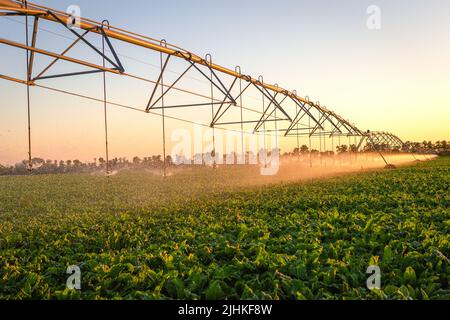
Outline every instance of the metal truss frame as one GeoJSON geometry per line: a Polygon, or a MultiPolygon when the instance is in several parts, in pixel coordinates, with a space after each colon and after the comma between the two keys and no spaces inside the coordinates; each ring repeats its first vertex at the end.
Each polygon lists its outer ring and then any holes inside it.
{"type": "MultiPolygon", "coordinates": [[[[240,124],[241,121],[231,122],[219,122],[231,106],[237,106],[237,102],[244,92],[251,87],[256,88],[269,103],[259,119],[242,121],[244,123],[255,123],[254,132],[259,132],[264,124],[275,121],[286,121],[290,124],[284,134],[288,136],[293,132],[293,128],[304,116],[311,117],[315,125],[312,129],[311,136],[323,131],[325,122],[332,125],[334,129],[333,134],[345,134],[338,128],[346,128],[346,135],[353,135],[357,130],[346,121],[332,112],[283,88],[265,83],[259,79],[254,78],[212,63],[211,59],[204,59],[188,51],[175,46],[142,36],[120,29],[109,26],[105,28],[104,24],[87,19],[81,18],[79,28],[85,32],[81,34],[69,27],[65,22],[70,17],[66,13],[26,1],[16,0],[0,0],[0,16],[34,16],[33,38],[30,46],[2,38],[0,38],[0,43],[31,51],[27,84],[32,85],[39,80],[106,72],[117,74],[124,74],[125,70],[111,42],[113,39],[150,49],[167,55],[164,65],[151,93],[147,104],[146,111],[163,108],[158,106],[164,96],[168,94],[190,69],[194,69],[212,84],[215,90],[223,96],[222,102],[173,105],[164,108],[183,108],[201,106],[218,106],[211,121],[211,127],[222,125],[240,124]],[[39,19],[55,22],[63,26],[71,33],[76,36],[76,40],[61,53],[57,53],[38,48],[36,46],[39,19]],[[157,89],[172,57],[181,58],[188,62],[188,68],[156,98],[157,89]],[[68,57],[67,54],[79,41],[84,43],[108,62],[113,67],[104,67],[85,60],[68,57]],[[59,60],[69,61],[90,68],[94,70],[76,72],[63,74],[47,75],[47,71],[59,60]],[[109,50],[113,55],[113,59],[105,55],[85,38],[88,33],[101,35],[105,40],[109,50]],[[33,62],[36,54],[46,55],[54,58],[51,64],[32,78],[33,62]],[[300,109],[300,113],[306,113],[303,117],[298,113],[293,115],[281,105],[287,100],[293,101],[300,109]],[[231,92],[238,80],[248,83],[239,94],[234,96],[231,92]],[[232,83],[230,87],[225,87],[223,78],[227,76],[232,76],[232,83]],[[319,112],[319,120],[312,115],[311,108],[319,112]],[[283,117],[274,117],[275,111],[280,111],[283,117]],[[206,74],[204,68],[211,73],[211,77],[206,74]]],[[[4,79],[24,83],[24,80],[14,78],[4,75],[0,75],[4,79]]]]}
{"type": "Polygon", "coordinates": [[[131,77],[153,83],[144,111],[148,113],[161,109],[164,123],[164,109],[199,107],[211,107],[211,128],[241,124],[241,132],[244,124],[254,124],[253,133],[281,132],[284,137],[294,136],[321,137],[349,136],[362,137],[359,148],[365,139],[375,140],[376,143],[382,142],[391,145],[398,144],[402,141],[392,134],[383,133],[379,135],[365,133],[339,115],[316,102],[310,101],[308,97],[300,97],[295,90],[291,91],[266,83],[261,76],[257,79],[242,74],[240,66],[232,70],[212,62],[211,54],[203,58],[177,46],[168,43],[164,40],[158,40],[112,26],[105,19],[102,23],[81,17],[78,26],[82,30],[81,34],[67,25],[66,21],[71,18],[67,13],[23,0],[0,0],[0,16],[25,16],[28,23],[28,17],[34,17],[33,30],[31,43],[28,42],[28,26],[26,27],[27,39],[25,44],[0,37],[0,44],[16,47],[27,51],[27,74],[25,80],[1,74],[2,79],[32,86],[38,81],[50,79],[102,73],[104,82],[105,124],[106,130],[106,88],[105,73],[131,77]],[[128,74],[125,69],[111,41],[113,40],[148,49],[160,54],[161,69],[156,81],[152,81],[128,74]],[[206,80],[212,88],[210,97],[210,101],[172,105],[166,105],[164,99],[174,89],[181,90],[176,87],[190,70],[194,70],[206,80]],[[40,20],[52,22],[62,26],[77,38],[62,52],[54,52],[36,47],[40,20]],[[242,97],[251,87],[261,94],[263,107],[261,115],[254,119],[242,119],[242,97]],[[73,58],[66,54],[81,41],[103,59],[103,65],[99,65],[88,60],[73,58]],[[163,82],[170,63],[173,59],[181,59],[187,62],[187,68],[173,81],[169,85],[163,82]],[[91,70],[60,74],[48,74],[57,61],[64,61],[86,67],[91,70]],[[34,63],[37,54],[52,57],[53,61],[33,77],[34,63]],[[241,107],[241,118],[235,121],[224,121],[223,118],[232,107],[241,107]],[[87,34],[100,36],[103,42],[103,50],[100,50],[86,38],[87,34]],[[278,129],[278,122],[288,123],[285,128],[278,129]],[[275,122],[275,129],[266,129],[266,125],[275,122]],[[105,55],[105,44],[111,53],[112,57],[105,55]],[[288,103],[294,104],[295,108],[288,108],[288,103]],[[308,120],[306,125],[300,121],[308,120]],[[226,85],[227,81],[232,84],[226,85]]]}
{"type": "Polygon", "coordinates": [[[376,132],[367,131],[362,137],[357,147],[359,151],[365,141],[368,142],[368,145],[375,150],[382,150],[386,151],[399,150],[403,148],[404,144],[402,140],[395,135],[391,133],[385,132],[376,132]]]}

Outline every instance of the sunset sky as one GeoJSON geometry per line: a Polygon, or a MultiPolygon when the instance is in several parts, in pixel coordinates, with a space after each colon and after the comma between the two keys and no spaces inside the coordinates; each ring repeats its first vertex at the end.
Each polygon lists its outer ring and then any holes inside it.
{"type": "MultiPolygon", "coordinates": [[[[105,1],[35,0],[40,4],[62,10],[73,4],[80,5],[83,17],[100,21],[107,18],[112,25],[175,44],[202,56],[211,52],[214,62],[232,69],[239,64],[245,73],[257,77],[262,74],[266,83],[278,83],[286,89],[295,89],[303,96],[308,96],[349,119],[363,130],[386,131],[393,132],[405,141],[450,140],[450,2],[446,0],[414,1],[408,0],[384,1],[378,0],[314,1],[284,0],[277,1],[199,0],[105,1]],[[369,5],[377,5],[381,10],[381,30],[368,30],[366,23],[368,16],[366,10],[369,5]]],[[[31,87],[33,147],[34,156],[52,159],[70,159],[91,160],[104,154],[103,104],[51,92],[31,87]]],[[[143,156],[161,153],[161,118],[111,107],[109,111],[111,156],[143,156]]],[[[0,80],[0,163],[12,164],[27,157],[26,89],[23,85],[0,80]]],[[[160,55],[144,50],[131,48],[118,44],[117,51],[124,56],[123,62],[127,71],[145,74],[152,78],[156,78],[160,55]],[[149,65],[142,65],[137,61],[148,61],[149,65]]],[[[139,107],[145,104],[151,90],[150,86],[129,81],[111,79],[109,90],[111,100],[139,107]]],[[[96,76],[54,80],[41,83],[98,97],[102,96],[102,84],[100,74],[96,76]]],[[[25,77],[25,51],[0,44],[0,74],[25,77]]],[[[54,33],[41,34],[37,47],[60,51],[71,42],[57,35],[73,36],[65,30],[44,22],[41,27],[54,33]]],[[[22,18],[0,18],[0,37],[23,42],[25,30],[22,18]]],[[[183,126],[192,129],[187,124],[168,121],[168,149],[172,144],[170,137],[172,131],[183,126]]],[[[283,149],[290,149],[296,146],[292,138],[280,142],[283,149]]],[[[204,110],[187,114],[203,122],[204,110]]],[[[49,59],[43,57],[39,63],[43,66],[49,59]]],[[[180,116],[186,115],[186,111],[180,111],[180,116]]]]}

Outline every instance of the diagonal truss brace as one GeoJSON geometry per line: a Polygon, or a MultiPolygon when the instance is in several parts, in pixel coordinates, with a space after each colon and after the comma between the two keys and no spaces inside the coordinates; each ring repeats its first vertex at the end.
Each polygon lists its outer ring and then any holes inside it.
{"type": "MultiPolygon", "coordinates": [[[[221,103],[221,106],[217,112],[211,124],[211,126],[213,126],[217,125],[219,120],[220,120],[233,104],[232,103],[228,103],[228,106],[222,112],[221,114],[220,112],[222,107],[223,105],[223,103],[221,103]],[[220,114],[219,116],[219,112],[220,114]]],[[[251,82],[249,82],[247,86],[240,92],[238,96],[236,96],[235,100],[238,100],[246,91],[251,85],[251,82]]],[[[235,78],[235,82],[237,79],[239,78],[235,78]]],[[[234,82],[232,86],[233,88],[234,84],[234,82]]]]}
{"type": "Polygon", "coordinates": [[[303,103],[298,101],[290,95],[291,100],[299,107],[299,110],[296,115],[290,126],[288,128],[285,133],[285,136],[288,136],[291,131],[295,128],[304,117],[306,115],[308,115],[323,131],[324,129],[323,127],[311,113],[310,111],[313,107],[311,104],[308,109],[305,107],[306,103],[303,103]],[[304,112],[302,115],[302,111],[304,112]]]}
{"type": "Polygon", "coordinates": [[[160,83],[169,62],[171,55],[168,55],[162,69],[157,81],[156,81],[155,85],[148,102],[145,111],[148,112],[153,109],[161,109],[156,106],[161,99],[182,79],[191,68],[195,68],[197,70],[225,96],[223,102],[215,103],[203,103],[183,105],[177,105],[165,107],[166,108],[188,107],[197,106],[209,106],[218,104],[222,105],[226,103],[236,105],[236,101],[231,95],[230,91],[231,91],[237,79],[237,77],[234,81],[232,86],[228,89],[223,85],[222,81],[218,78],[213,69],[209,68],[214,76],[219,82],[219,85],[212,79],[207,76],[196,64],[197,63],[191,61],[189,57],[185,57],[185,60],[190,64],[181,74],[155,101],[154,98],[157,88],[160,83]],[[225,101],[229,98],[230,102],[225,101]]]}
{"type": "Polygon", "coordinates": [[[341,132],[340,128],[336,126],[336,124],[332,120],[330,116],[331,116],[331,113],[328,113],[322,112],[322,114],[319,120],[320,124],[316,125],[312,132],[310,134],[311,137],[321,126],[323,131],[323,125],[327,120],[332,124],[335,129],[341,132]]]}
{"type": "Polygon", "coordinates": [[[73,34],[87,45],[92,49],[99,55],[107,61],[112,65],[113,65],[115,69],[122,73],[125,71],[122,64],[119,59],[109,39],[104,30],[103,26],[95,27],[105,39],[109,48],[113,55],[116,61],[112,61],[110,58],[105,55],[91,43],[70,27],[56,15],[50,11],[46,12],[73,34]]]}

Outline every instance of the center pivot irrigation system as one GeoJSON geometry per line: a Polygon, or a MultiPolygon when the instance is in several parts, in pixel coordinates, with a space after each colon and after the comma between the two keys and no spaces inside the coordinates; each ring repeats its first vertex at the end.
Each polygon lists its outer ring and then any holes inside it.
{"type": "MultiPolygon", "coordinates": [[[[213,63],[210,53],[203,58],[164,40],[158,40],[114,27],[106,20],[99,22],[73,15],[37,4],[18,0],[0,0],[0,17],[21,16],[25,18],[25,43],[17,42],[0,36],[0,44],[15,47],[26,51],[26,78],[22,79],[8,75],[0,74],[1,79],[24,84],[27,88],[29,165],[31,170],[31,150],[30,87],[37,87],[103,103],[105,119],[106,155],[107,172],[109,171],[107,106],[122,107],[160,116],[162,120],[164,158],[166,162],[165,122],[167,118],[190,122],[184,118],[167,115],[168,110],[180,108],[209,108],[211,113],[210,127],[214,129],[240,131],[243,139],[244,126],[250,129],[250,134],[275,135],[279,137],[297,137],[297,145],[300,137],[312,138],[319,137],[322,149],[322,138],[331,138],[334,146],[334,138],[348,137],[360,140],[358,150],[365,142],[382,156],[378,146],[383,145],[385,149],[401,148],[404,144],[399,138],[389,133],[364,131],[357,128],[354,124],[317,102],[313,102],[307,97],[300,97],[295,90],[291,91],[284,89],[276,84],[265,83],[261,75],[257,79],[242,73],[239,66],[232,70],[213,63]],[[142,107],[138,108],[107,100],[107,74],[119,77],[127,77],[150,84],[147,98],[142,107]],[[148,78],[127,72],[114,44],[126,45],[143,48],[159,54],[159,70],[154,78],[148,78]],[[95,74],[102,73],[103,87],[103,99],[54,88],[43,82],[55,79],[95,74]],[[61,52],[37,47],[41,25],[43,21],[59,26],[66,34],[72,37],[72,43],[61,52]],[[210,86],[208,94],[201,93],[187,89],[181,85],[183,79],[188,79],[187,72],[194,72],[210,86]],[[83,71],[48,74],[58,61],[83,66],[83,71]],[[198,97],[202,101],[169,105],[165,101],[176,92],[198,97]],[[179,64],[184,61],[184,69],[171,82],[166,81],[169,66],[174,60],[179,64]],[[71,57],[67,54],[79,43],[84,43],[90,54],[79,58],[71,57]],[[253,90],[260,98],[256,109],[244,104],[243,96],[253,90]],[[35,72],[35,61],[37,54],[49,57],[53,60],[39,72],[35,72]],[[236,116],[225,118],[233,110],[237,111],[236,116]],[[99,59],[103,60],[101,64],[94,62],[99,59]],[[93,60],[92,53],[98,58],[93,60]],[[244,109],[247,113],[244,120],[244,109]]],[[[214,142],[211,154],[215,154],[214,142]]],[[[3,29],[2,33],[9,31],[3,29]]]]}

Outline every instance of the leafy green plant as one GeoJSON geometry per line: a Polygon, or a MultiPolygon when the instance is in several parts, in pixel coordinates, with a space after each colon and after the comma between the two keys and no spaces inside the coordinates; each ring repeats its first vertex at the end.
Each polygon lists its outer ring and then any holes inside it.
{"type": "Polygon", "coordinates": [[[200,170],[174,176],[168,180],[149,174],[124,172],[108,179],[86,174],[75,174],[44,176],[0,177],[0,298],[13,299],[450,299],[448,286],[450,274],[449,215],[450,158],[443,157],[436,160],[390,171],[373,171],[314,181],[268,185],[264,184],[243,188],[242,179],[249,177],[248,168],[221,168],[215,172],[200,170]],[[66,289],[66,268],[71,265],[78,265],[82,273],[82,288],[79,292],[66,289]],[[366,288],[366,268],[373,263],[381,268],[381,289],[371,291],[366,288]]]}

